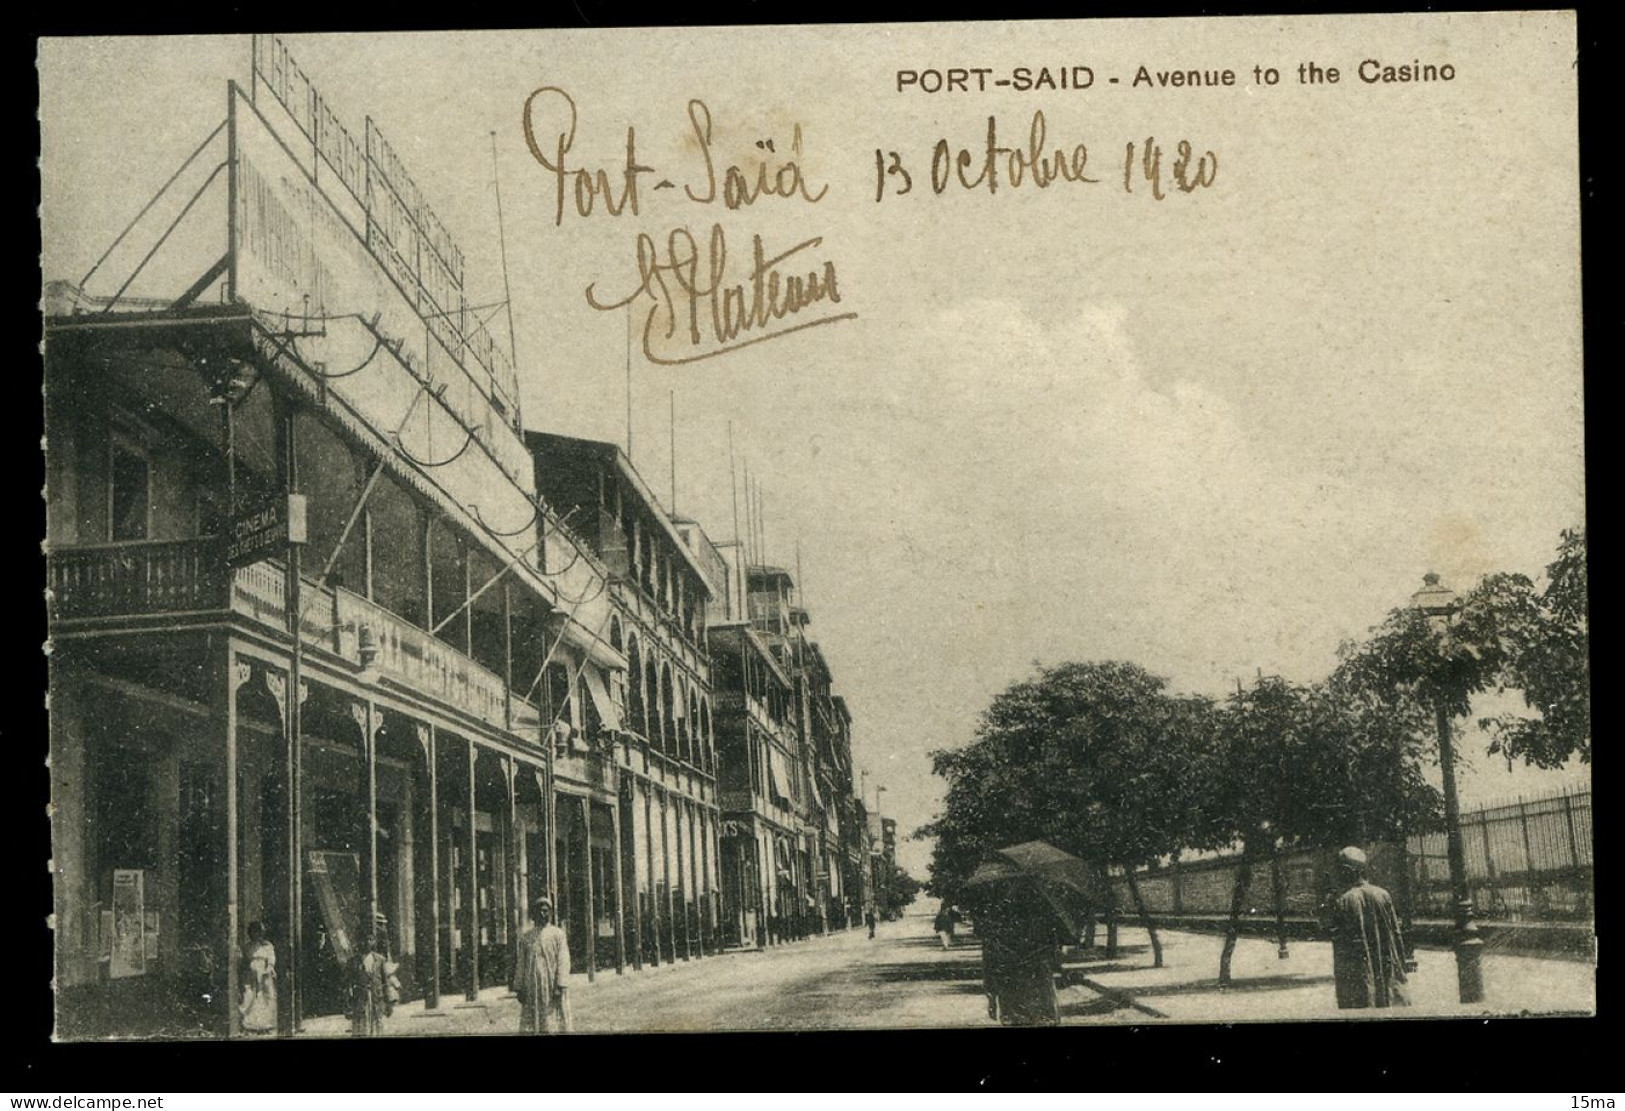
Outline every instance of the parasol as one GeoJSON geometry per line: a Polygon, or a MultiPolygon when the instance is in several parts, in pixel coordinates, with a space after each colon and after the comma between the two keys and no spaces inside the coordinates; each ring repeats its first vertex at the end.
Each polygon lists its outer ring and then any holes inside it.
{"type": "Polygon", "coordinates": [[[1097,886],[1091,871],[1084,861],[1042,841],[1031,841],[996,850],[979,865],[967,882],[967,888],[998,897],[1001,902],[1012,903],[1029,893],[1035,893],[1051,908],[1074,935],[1080,931],[1061,894],[1066,891],[1091,899],[1097,886]]]}

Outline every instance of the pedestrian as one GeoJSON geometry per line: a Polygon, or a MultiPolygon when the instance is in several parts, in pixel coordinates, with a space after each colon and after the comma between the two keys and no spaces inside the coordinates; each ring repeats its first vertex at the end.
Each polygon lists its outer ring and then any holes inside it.
{"type": "Polygon", "coordinates": [[[572,1026],[566,981],[570,971],[570,958],[565,930],[551,922],[553,909],[551,900],[545,897],[535,900],[531,910],[532,927],[523,934],[519,941],[513,988],[521,1003],[521,1033],[549,1034],[569,1032],[572,1026]]]}
{"type": "Polygon", "coordinates": [[[276,954],[274,946],[267,938],[262,922],[252,921],[247,930],[249,944],[245,962],[246,966],[239,1009],[240,1022],[243,1030],[252,1035],[270,1035],[276,1032],[278,1004],[276,980],[276,954]]]}
{"type": "Polygon", "coordinates": [[[357,953],[352,960],[350,983],[350,1011],[352,1036],[373,1036],[381,1033],[383,1019],[389,1010],[387,961],[382,951],[383,945],[379,932],[375,929],[368,937],[363,951],[357,953]]]}
{"type": "Polygon", "coordinates": [[[1068,933],[1042,896],[1013,887],[978,909],[975,920],[976,934],[982,939],[984,987],[988,997],[989,1016],[1004,1025],[1056,1025],[1060,1019],[1054,977],[1059,961],[1059,948],[1068,933]]]}
{"type": "Polygon", "coordinates": [[[873,907],[867,908],[865,919],[868,930],[868,938],[873,939],[876,935],[876,929],[877,921],[875,912],[873,907]]]}
{"type": "Polygon", "coordinates": [[[1331,922],[1336,1000],[1339,1008],[1384,1008],[1407,1003],[1402,986],[1406,983],[1403,941],[1398,917],[1388,891],[1367,881],[1367,856],[1357,847],[1350,846],[1338,853],[1337,868],[1342,891],[1332,902],[1331,922]]]}
{"type": "Polygon", "coordinates": [[[942,948],[947,951],[952,946],[954,931],[954,920],[951,907],[944,900],[936,915],[933,926],[941,941],[942,948]]]}

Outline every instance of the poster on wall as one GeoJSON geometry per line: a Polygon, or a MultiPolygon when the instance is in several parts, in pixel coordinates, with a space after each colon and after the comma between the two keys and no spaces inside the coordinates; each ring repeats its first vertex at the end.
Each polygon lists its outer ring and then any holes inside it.
{"type": "Polygon", "coordinates": [[[334,955],[341,964],[346,964],[353,958],[355,941],[358,937],[361,914],[361,880],[358,854],[353,853],[311,850],[309,854],[308,870],[312,888],[334,955]]]}
{"type": "Polygon", "coordinates": [[[144,871],[132,869],[115,869],[113,875],[112,944],[108,978],[120,978],[143,975],[147,972],[143,937],[144,921],[144,871]]]}
{"type": "Polygon", "coordinates": [[[114,934],[114,912],[109,909],[101,909],[98,913],[98,962],[110,962],[113,950],[114,934]]]}

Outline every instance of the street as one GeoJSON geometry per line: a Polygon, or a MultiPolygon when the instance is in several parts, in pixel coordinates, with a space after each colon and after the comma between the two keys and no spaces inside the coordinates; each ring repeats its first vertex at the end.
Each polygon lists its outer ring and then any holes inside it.
{"type": "MultiPolygon", "coordinates": [[[[961,931],[952,950],[944,952],[919,906],[899,922],[881,923],[873,940],[860,928],[759,951],[744,951],[617,975],[612,971],[571,978],[576,1032],[675,1032],[989,1026],[981,980],[981,948],[970,931],[961,931]]],[[[1099,1023],[1290,1021],[1380,1016],[1337,1011],[1333,997],[1328,943],[1294,941],[1288,960],[1278,959],[1274,941],[1242,937],[1235,952],[1234,983],[1221,991],[1216,982],[1221,936],[1165,930],[1165,968],[1154,970],[1143,930],[1124,928],[1118,957],[1106,958],[1103,944],[1092,950],[1068,950],[1059,993],[1062,1021],[1066,1026],[1099,1023]]],[[[1491,954],[1483,962],[1489,999],[1476,1013],[1587,1013],[1595,1010],[1594,965],[1584,961],[1491,954]]],[[[447,1001],[439,1012],[426,1013],[420,1004],[403,1005],[385,1024],[385,1035],[500,1034],[518,1030],[518,1003],[506,990],[491,989],[475,1003],[447,1001]]],[[[1412,1007],[1379,1014],[1385,1018],[1469,1013],[1455,1001],[1454,957],[1446,950],[1418,950],[1420,968],[1411,981],[1412,1007]]],[[[345,1037],[349,1023],[337,1016],[306,1022],[307,1036],[345,1037]]]]}
{"type": "MultiPolygon", "coordinates": [[[[732,951],[718,957],[626,972],[600,971],[591,984],[584,975],[573,975],[570,989],[576,1032],[679,1032],[989,1025],[980,980],[980,947],[963,934],[952,951],[943,952],[926,913],[914,913],[897,922],[880,923],[873,941],[862,927],[761,950],[732,951]]],[[[421,1004],[405,1004],[385,1024],[385,1035],[412,1036],[516,1032],[520,1007],[508,991],[490,988],[475,1004],[446,1000],[438,1013],[425,1012],[421,1004]]],[[[306,1036],[346,1036],[349,1022],[339,1015],[306,1021],[306,1036]]]]}

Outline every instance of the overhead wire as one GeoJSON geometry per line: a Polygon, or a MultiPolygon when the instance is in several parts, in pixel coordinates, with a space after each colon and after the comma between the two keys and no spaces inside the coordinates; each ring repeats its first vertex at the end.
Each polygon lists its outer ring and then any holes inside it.
{"type": "Polygon", "coordinates": [[[323,379],[329,381],[345,378],[357,373],[364,369],[371,364],[385,345],[381,339],[375,337],[375,345],[372,351],[355,367],[349,370],[338,372],[329,372],[312,367],[313,372],[323,379]]]}
{"type": "Polygon", "coordinates": [[[533,511],[532,516],[520,529],[505,532],[495,529],[485,521],[477,503],[467,503],[467,507],[475,518],[486,531],[497,537],[506,538],[518,536],[530,530],[541,515],[541,508],[539,503],[532,502],[533,511]]]}

